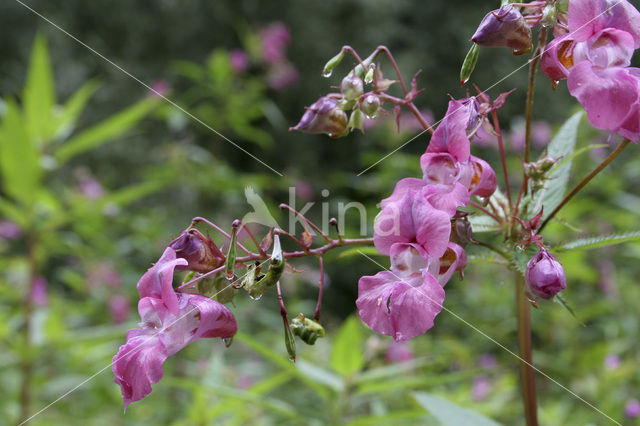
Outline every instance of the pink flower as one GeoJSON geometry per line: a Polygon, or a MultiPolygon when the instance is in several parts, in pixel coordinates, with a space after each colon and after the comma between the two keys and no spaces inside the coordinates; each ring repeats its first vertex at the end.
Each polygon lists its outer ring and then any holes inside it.
{"type": "Polygon", "coordinates": [[[4,221],[0,221],[0,239],[16,240],[22,233],[20,229],[16,224],[12,222],[7,220],[2,220],[4,221]]]}
{"type": "Polygon", "coordinates": [[[610,354],[605,358],[604,363],[605,367],[609,370],[614,370],[620,367],[621,364],[621,360],[619,356],[615,354],[610,354]]]}
{"type": "Polygon", "coordinates": [[[529,26],[520,11],[508,3],[497,10],[489,12],[483,19],[471,40],[481,46],[509,47],[514,54],[522,54],[532,50],[532,34],[529,26]]]}
{"type": "Polygon", "coordinates": [[[391,249],[391,271],[382,271],[374,276],[364,276],[359,280],[357,306],[362,320],[371,328],[380,333],[391,336],[397,341],[405,341],[424,333],[434,325],[434,319],[441,310],[445,295],[444,289],[432,275],[426,271],[428,264],[429,257],[425,250],[416,244],[395,244],[391,249]]]}
{"type": "Polygon", "coordinates": [[[389,363],[400,363],[410,361],[414,359],[414,354],[407,342],[400,342],[392,341],[389,346],[385,354],[385,360],[389,363]]]}
{"type": "Polygon", "coordinates": [[[640,401],[637,400],[633,398],[631,398],[626,402],[625,409],[625,413],[627,417],[632,418],[636,418],[640,416],[640,401]]]}
{"type": "Polygon", "coordinates": [[[111,320],[116,324],[120,324],[126,321],[129,316],[130,310],[129,303],[128,299],[124,295],[116,294],[111,297],[109,301],[109,309],[111,316],[111,320]]]}
{"type": "Polygon", "coordinates": [[[549,44],[542,57],[541,63],[542,71],[550,78],[557,81],[566,78],[569,91],[581,104],[587,112],[589,121],[597,128],[613,131],[635,142],[640,136],[640,70],[629,67],[634,50],[640,47],[640,13],[625,0],[620,1],[612,5],[607,0],[574,0],[569,3],[568,24],[570,33],[556,38],[549,44]]]}
{"type": "Polygon", "coordinates": [[[287,62],[282,62],[270,69],[267,75],[267,83],[269,87],[277,91],[282,90],[287,87],[294,84],[299,80],[299,76],[298,72],[294,66],[287,62]]]}
{"type": "Polygon", "coordinates": [[[481,376],[477,376],[473,379],[472,392],[472,399],[475,401],[482,401],[486,399],[489,395],[491,391],[491,383],[487,377],[483,375],[479,375],[481,376]]]}
{"type": "Polygon", "coordinates": [[[264,61],[270,64],[276,64],[285,60],[284,52],[286,48],[291,41],[291,37],[288,28],[285,24],[278,22],[272,24],[260,31],[260,36],[262,47],[262,54],[264,61]]]}
{"type": "Polygon", "coordinates": [[[232,49],[229,54],[229,62],[233,72],[238,74],[246,71],[249,65],[249,58],[246,52],[240,49],[232,49]]]}
{"type": "Polygon", "coordinates": [[[47,293],[47,283],[46,279],[41,276],[37,276],[32,284],[31,291],[29,296],[32,302],[35,306],[42,307],[46,307],[49,301],[47,293]]]}
{"type": "Polygon", "coordinates": [[[156,96],[160,97],[165,96],[170,92],[170,86],[168,81],[163,79],[159,79],[152,82],[151,87],[149,94],[152,96],[156,96]]]}
{"type": "Polygon", "coordinates": [[[142,399],[152,391],[151,384],[159,381],[163,374],[162,365],[167,358],[199,338],[217,337],[228,338],[233,336],[237,330],[237,325],[232,313],[222,304],[200,295],[176,293],[172,285],[175,266],[188,264],[185,259],[177,259],[175,251],[168,246],[158,262],[143,275],[137,285],[141,298],[137,307],[141,318],[140,328],[132,329],[127,332],[127,341],[113,358],[113,370],[116,382],[120,385],[125,406],[125,410],[131,402],[142,399]]]}
{"type": "Polygon", "coordinates": [[[113,371],[116,383],[120,385],[125,408],[132,402],[142,399],[152,391],[151,384],[159,381],[163,375],[162,365],[166,359],[199,338],[210,337],[218,337],[227,338],[233,336],[237,330],[237,325],[231,312],[224,305],[200,295],[174,293],[176,303],[174,312],[168,308],[162,299],[151,297],[144,297],[139,301],[138,309],[141,319],[140,328],[132,329],[127,332],[127,341],[113,358],[113,371]]]}

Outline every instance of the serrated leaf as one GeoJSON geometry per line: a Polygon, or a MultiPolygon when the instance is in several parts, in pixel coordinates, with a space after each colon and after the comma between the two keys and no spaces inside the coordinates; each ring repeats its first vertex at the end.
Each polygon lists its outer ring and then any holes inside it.
{"type": "Polygon", "coordinates": [[[564,244],[556,249],[563,250],[569,250],[578,249],[583,250],[604,247],[634,241],[640,241],[640,231],[634,231],[621,234],[613,234],[606,236],[593,237],[580,239],[564,244]]]}
{"type": "Polygon", "coordinates": [[[524,275],[526,271],[529,260],[535,255],[537,251],[534,247],[529,247],[528,249],[524,250],[515,249],[511,251],[511,257],[513,261],[513,264],[518,271],[524,275]]]}
{"type": "Polygon", "coordinates": [[[557,293],[553,299],[553,301],[557,303],[561,306],[577,321],[582,325],[586,325],[580,321],[575,314],[574,310],[561,293],[557,293]]]}
{"type": "Polygon", "coordinates": [[[584,113],[582,111],[575,114],[566,121],[558,131],[548,146],[548,150],[547,155],[555,159],[564,159],[562,164],[549,174],[544,188],[535,193],[530,203],[528,204],[527,217],[531,217],[538,213],[541,207],[544,207],[543,219],[555,209],[563,199],[569,180],[572,161],[569,157],[574,153],[578,130],[579,125],[584,113]]]}
{"type": "Polygon", "coordinates": [[[24,116],[29,137],[39,146],[48,140],[51,136],[51,128],[52,112],[56,101],[52,70],[46,40],[42,34],[37,34],[34,41],[26,82],[23,95],[24,116]]]}
{"type": "Polygon", "coordinates": [[[439,421],[441,425],[446,426],[472,425],[477,426],[499,426],[500,424],[489,418],[481,414],[464,407],[460,406],[442,398],[427,393],[417,392],[412,394],[417,403],[427,410],[431,415],[439,421]]]}
{"type": "Polygon", "coordinates": [[[335,339],[330,359],[330,363],[333,370],[343,376],[348,377],[360,371],[364,364],[364,360],[362,346],[363,335],[359,318],[353,314],[341,327],[335,339]]]}
{"type": "Polygon", "coordinates": [[[500,226],[494,219],[487,215],[483,214],[476,214],[472,215],[469,215],[468,220],[471,225],[473,234],[478,233],[495,231],[500,229],[500,226]]]}
{"type": "Polygon", "coordinates": [[[113,140],[121,136],[131,129],[157,105],[157,99],[148,97],[95,125],[83,131],[70,139],[56,150],[55,157],[58,163],[61,164],[81,153],[95,148],[105,143],[113,140]]]}

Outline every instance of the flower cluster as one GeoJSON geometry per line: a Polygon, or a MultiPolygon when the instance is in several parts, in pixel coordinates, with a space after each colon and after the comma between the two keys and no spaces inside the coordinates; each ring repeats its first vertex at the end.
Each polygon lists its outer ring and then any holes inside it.
{"type": "Polygon", "coordinates": [[[166,359],[197,339],[218,337],[223,338],[230,338],[237,332],[237,325],[234,317],[229,309],[220,303],[202,295],[176,292],[173,287],[174,270],[181,268],[212,270],[219,260],[217,256],[219,252],[211,249],[214,244],[209,240],[204,239],[198,231],[191,230],[181,234],[164,252],[158,262],[143,275],[136,286],[141,297],[137,308],[141,318],[140,327],[128,331],[126,335],[126,344],[121,346],[113,359],[113,371],[116,383],[120,385],[125,408],[132,402],[142,399],[152,391],[151,384],[159,381],[163,375],[162,365],[166,359]]]}
{"type": "Polygon", "coordinates": [[[397,183],[391,196],[381,201],[382,210],[376,221],[374,231],[374,243],[379,253],[391,256],[391,270],[380,272],[374,276],[363,276],[358,283],[359,295],[356,303],[361,317],[373,330],[391,336],[397,341],[407,340],[425,332],[433,326],[435,316],[441,311],[445,295],[443,288],[456,270],[461,271],[466,265],[466,255],[462,246],[451,240],[455,239],[463,245],[463,240],[456,238],[457,222],[464,221],[464,214],[457,210],[470,202],[470,196],[488,197],[496,190],[496,175],[488,163],[470,154],[470,137],[486,120],[487,104],[483,95],[459,100],[451,100],[445,117],[432,136],[429,146],[421,158],[422,178],[404,178],[397,183]]]}
{"type": "Polygon", "coordinates": [[[545,50],[541,62],[542,71],[553,81],[567,80],[567,87],[572,96],[576,97],[587,112],[589,121],[598,128],[615,132],[635,143],[640,136],[640,69],[629,67],[635,49],[640,48],[640,13],[626,0],[617,1],[607,0],[573,0],[569,3],[568,16],[568,33],[556,37],[545,50]]]}

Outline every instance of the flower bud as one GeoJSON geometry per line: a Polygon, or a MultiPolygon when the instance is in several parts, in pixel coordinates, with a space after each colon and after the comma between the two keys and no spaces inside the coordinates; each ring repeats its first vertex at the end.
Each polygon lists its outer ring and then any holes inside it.
{"type": "Polygon", "coordinates": [[[361,105],[362,110],[370,120],[376,117],[380,107],[380,101],[379,97],[374,94],[369,94],[362,100],[361,105]]]}
{"type": "Polygon", "coordinates": [[[341,87],[341,92],[345,100],[355,100],[359,98],[363,93],[363,81],[358,77],[354,75],[352,76],[348,75],[342,80],[341,87]]]}
{"type": "Polygon", "coordinates": [[[335,67],[338,66],[344,57],[344,50],[342,50],[327,62],[323,69],[322,74],[323,77],[330,77],[335,67]]]}
{"type": "Polygon", "coordinates": [[[196,229],[190,229],[187,231],[182,231],[178,238],[177,238],[168,245],[176,252],[176,257],[183,258],[188,261],[188,266],[184,267],[180,266],[176,267],[176,270],[187,269],[198,272],[208,272],[220,266],[224,258],[224,255],[210,238],[206,238],[201,232],[196,229]]]}
{"type": "Polygon", "coordinates": [[[306,343],[312,346],[318,338],[324,337],[325,331],[323,327],[317,322],[306,317],[301,313],[291,321],[290,327],[293,332],[293,334],[299,337],[306,343]]]}
{"type": "Polygon", "coordinates": [[[531,30],[521,13],[508,3],[497,10],[489,12],[483,19],[471,40],[481,46],[509,47],[514,55],[523,54],[532,51],[532,35],[531,30]]]}
{"type": "Polygon", "coordinates": [[[332,137],[339,137],[344,135],[349,132],[347,126],[348,122],[347,115],[340,107],[337,100],[324,96],[319,99],[307,109],[299,123],[288,130],[298,130],[307,133],[317,134],[321,133],[325,133],[332,137]]]}
{"type": "Polygon", "coordinates": [[[471,47],[464,60],[463,64],[461,68],[460,75],[461,85],[464,85],[469,79],[476,66],[479,54],[479,44],[473,43],[471,47]]]}
{"type": "Polygon", "coordinates": [[[348,125],[350,130],[358,129],[364,134],[364,122],[365,116],[363,112],[359,109],[354,109],[351,114],[348,125]]]}
{"type": "Polygon", "coordinates": [[[545,249],[541,249],[528,263],[525,277],[527,287],[533,295],[545,299],[550,299],[558,293],[566,288],[566,280],[564,271],[562,265],[545,249]]]}

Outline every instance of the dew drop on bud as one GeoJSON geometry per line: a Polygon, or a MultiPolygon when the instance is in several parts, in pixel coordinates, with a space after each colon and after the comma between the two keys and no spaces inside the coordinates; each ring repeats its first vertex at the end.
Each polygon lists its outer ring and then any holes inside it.
{"type": "Polygon", "coordinates": [[[323,78],[324,77],[327,78],[331,77],[333,71],[331,70],[323,70],[321,74],[323,78]]]}
{"type": "Polygon", "coordinates": [[[233,337],[227,337],[222,339],[224,343],[227,348],[230,347],[233,341],[233,337]]]}
{"type": "Polygon", "coordinates": [[[290,355],[289,360],[295,363],[296,359],[296,358],[295,356],[291,356],[290,355]]]}
{"type": "Polygon", "coordinates": [[[249,295],[249,296],[252,300],[256,300],[256,301],[261,299],[262,295],[262,294],[255,296],[249,295]]]}

